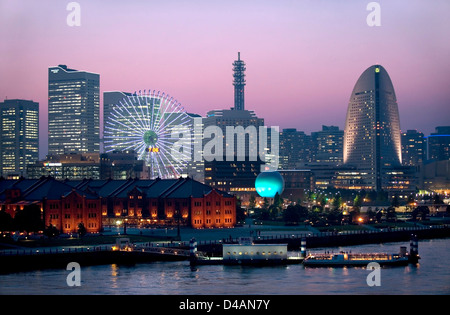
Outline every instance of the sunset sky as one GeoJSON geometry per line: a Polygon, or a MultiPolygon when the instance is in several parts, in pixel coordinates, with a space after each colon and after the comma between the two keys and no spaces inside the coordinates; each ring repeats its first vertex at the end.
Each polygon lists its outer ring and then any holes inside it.
{"type": "Polygon", "coordinates": [[[355,83],[364,70],[374,64],[382,64],[391,76],[397,96],[402,130],[416,129],[428,135],[437,126],[450,124],[450,0],[377,1],[381,7],[381,26],[369,27],[366,22],[368,1],[300,0],[265,1],[261,0],[194,0],[122,1],[80,0],[81,26],[68,27],[66,5],[71,1],[55,0],[0,0],[0,100],[17,98],[34,100],[40,103],[41,129],[41,156],[46,153],[47,131],[48,67],[64,63],[70,68],[100,73],[101,92],[116,90],[131,92],[147,89],[163,91],[178,100],[188,112],[205,115],[208,110],[229,108],[233,106],[232,65],[239,51],[247,66],[246,109],[254,110],[258,116],[265,119],[265,125],[283,128],[296,128],[307,133],[320,130],[322,125],[334,125],[343,128],[349,98],[355,83]]]}

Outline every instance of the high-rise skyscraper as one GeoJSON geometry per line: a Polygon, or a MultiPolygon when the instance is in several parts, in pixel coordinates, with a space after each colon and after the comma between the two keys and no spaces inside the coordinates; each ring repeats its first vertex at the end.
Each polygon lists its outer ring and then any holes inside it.
{"type": "MultiPolygon", "coordinates": [[[[261,159],[257,158],[250,158],[251,154],[259,152],[259,127],[264,127],[264,119],[257,117],[253,111],[243,110],[215,110],[207,113],[207,117],[203,119],[203,126],[205,131],[210,127],[217,127],[221,130],[221,135],[212,135],[223,139],[223,149],[219,156],[213,158],[209,156],[207,152],[203,152],[205,159],[205,183],[219,189],[236,192],[245,192],[254,190],[254,182],[260,171],[261,165],[261,159]],[[237,127],[241,127],[245,130],[244,134],[232,133],[227,133],[227,129],[237,127]]],[[[211,138],[204,138],[203,143],[204,149],[211,138]]],[[[220,148],[215,148],[215,151],[220,150],[220,148]]]]}
{"type": "Polygon", "coordinates": [[[344,164],[355,166],[359,170],[367,174],[365,178],[366,185],[378,191],[382,189],[386,170],[390,168],[400,166],[402,161],[401,152],[401,140],[399,115],[397,101],[393,85],[387,72],[381,65],[374,65],[365,70],[356,83],[349,102],[344,133],[344,164]]]}
{"type": "Polygon", "coordinates": [[[298,131],[294,128],[288,128],[282,130],[279,135],[280,145],[280,169],[286,170],[290,170],[299,169],[300,165],[305,163],[310,162],[311,156],[311,136],[307,135],[302,131],[298,131]]]}
{"type": "MultiPolygon", "coordinates": [[[[114,110],[114,108],[120,104],[120,102],[122,102],[128,97],[132,96],[132,93],[119,91],[105,91],[103,94],[103,137],[105,137],[106,126],[109,119],[113,118],[112,114],[114,110]]],[[[104,143],[102,142],[103,146],[101,149],[102,153],[104,150],[104,143]]]]}
{"type": "Polygon", "coordinates": [[[238,52],[238,60],[234,61],[233,66],[233,71],[234,71],[233,75],[234,79],[233,83],[234,87],[234,110],[245,110],[245,91],[244,91],[246,83],[245,77],[246,63],[240,59],[240,52],[238,52]]]}
{"type": "Polygon", "coordinates": [[[335,126],[322,126],[322,130],[311,134],[311,139],[313,150],[313,161],[320,163],[326,163],[341,164],[343,157],[343,141],[344,131],[339,129],[339,127],[335,126]]]}
{"type": "Polygon", "coordinates": [[[272,139],[272,135],[277,137],[278,131],[268,128],[264,130],[264,119],[257,117],[254,112],[245,109],[245,93],[244,88],[246,84],[245,77],[245,64],[240,58],[240,53],[238,53],[238,59],[233,63],[234,107],[227,110],[217,110],[209,111],[203,120],[204,136],[203,141],[205,164],[205,183],[219,189],[236,192],[248,192],[255,191],[254,182],[264,163],[270,160],[274,152],[269,152],[272,141],[278,145],[278,138],[272,139]],[[221,140],[212,153],[205,149],[214,137],[221,140]],[[212,129],[221,134],[208,134],[212,129]],[[265,143],[261,135],[267,136],[265,143]],[[264,152],[264,160],[259,152],[264,152]]]}
{"type": "Polygon", "coordinates": [[[402,157],[403,165],[410,166],[418,166],[424,162],[426,157],[425,153],[426,151],[424,135],[423,133],[416,130],[408,130],[402,133],[402,157]]]}
{"type": "Polygon", "coordinates": [[[245,77],[245,64],[240,58],[240,53],[238,53],[238,59],[233,63],[234,91],[234,107],[228,110],[213,110],[208,112],[203,122],[204,128],[212,126],[219,127],[223,135],[223,156],[228,155],[239,157],[251,156],[250,151],[254,152],[258,152],[259,148],[259,140],[258,136],[259,128],[264,126],[264,119],[257,117],[254,111],[246,110],[244,101],[245,99],[245,93],[244,88],[246,84],[245,77]],[[242,142],[238,140],[238,135],[233,135],[233,138],[227,138],[227,127],[237,127],[237,126],[245,128],[246,134],[242,142]]]}
{"type": "Polygon", "coordinates": [[[435,128],[436,132],[432,134],[427,137],[427,152],[428,156],[427,159],[431,161],[437,161],[450,160],[450,126],[440,126],[435,128]]]}
{"type": "Polygon", "coordinates": [[[49,135],[48,144],[48,154],[78,153],[100,153],[100,78],[98,74],[70,69],[64,65],[58,66],[49,68],[48,105],[48,131],[49,135]]]}
{"type": "Polygon", "coordinates": [[[204,167],[203,152],[202,148],[203,138],[203,117],[197,114],[192,113],[188,113],[189,119],[189,124],[192,130],[191,154],[191,158],[188,162],[187,167],[187,175],[197,181],[204,182],[204,174],[205,172],[204,167]]]}
{"type": "Polygon", "coordinates": [[[9,175],[26,176],[26,166],[33,163],[39,159],[39,103],[26,100],[17,100],[6,100],[0,104],[0,175],[6,177],[9,175]]]}

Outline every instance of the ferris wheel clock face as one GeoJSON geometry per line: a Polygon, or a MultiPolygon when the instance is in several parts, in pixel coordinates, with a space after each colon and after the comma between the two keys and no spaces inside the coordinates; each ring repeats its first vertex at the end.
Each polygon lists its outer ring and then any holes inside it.
{"type": "Polygon", "coordinates": [[[139,160],[144,160],[151,169],[151,176],[163,178],[178,178],[182,173],[190,159],[190,155],[173,149],[178,139],[172,135],[174,130],[190,130],[192,126],[188,115],[177,101],[163,93],[152,91],[136,94],[126,97],[116,104],[105,119],[105,132],[104,136],[105,152],[133,150],[137,153],[139,160]]]}

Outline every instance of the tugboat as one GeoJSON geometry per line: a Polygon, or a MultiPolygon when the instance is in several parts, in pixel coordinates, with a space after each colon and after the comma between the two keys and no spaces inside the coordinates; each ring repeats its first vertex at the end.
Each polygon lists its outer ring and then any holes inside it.
{"type": "Polygon", "coordinates": [[[410,253],[408,254],[406,250],[406,247],[402,246],[398,254],[373,253],[350,253],[342,252],[338,254],[311,254],[306,257],[303,262],[303,266],[326,267],[359,267],[367,266],[370,262],[375,262],[382,266],[405,266],[411,263],[416,264],[420,258],[418,254],[418,241],[415,235],[411,237],[410,248],[410,253]]]}

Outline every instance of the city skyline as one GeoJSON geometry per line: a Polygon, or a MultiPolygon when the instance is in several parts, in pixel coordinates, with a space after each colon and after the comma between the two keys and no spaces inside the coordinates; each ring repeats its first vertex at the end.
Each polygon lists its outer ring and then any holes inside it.
{"type": "Polygon", "coordinates": [[[346,109],[353,84],[361,72],[372,64],[381,64],[387,68],[396,87],[400,117],[401,130],[415,129],[429,135],[439,125],[448,125],[450,94],[446,86],[450,76],[449,43],[443,40],[450,29],[445,13],[450,5],[444,1],[437,2],[431,7],[423,1],[408,1],[408,6],[379,1],[382,11],[381,26],[369,27],[366,22],[367,12],[365,1],[349,1],[344,4],[327,1],[316,3],[301,1],[296,3],[263,1],[255,5],[249,1],[219,3],[170,1],[151,3],[130,2],[126,4],[112,1],[106,5],[99,2],[79,2],[81,9],[81,26],[70,27],[66,24],[67,12],[65,2],[47,1],[25,4],[21,1],[2,1],[0,37],[5,38],[0,53],[3,57],[0,63],[0,99],[28,99],[40,103],[40,123],[41,158],[47,151],[47,122],[48,109],[47,72],[49,67],[59,64],[65,64],[76,69],[100,74],[100,95],[107,91],[161,90],[177,98],[187,111],[205,116],[208,111],[232,108],[234,104],[232,66],[238,52],[246,63],[246,107],[265,119],[266,126],[280,126],[280,130],[287,128],[295,128],[309,133],[319,131],[322,125],[334,125],[344,129],[346,109]],[[125,9],[129,14],[121,14],[125,9]]]}

